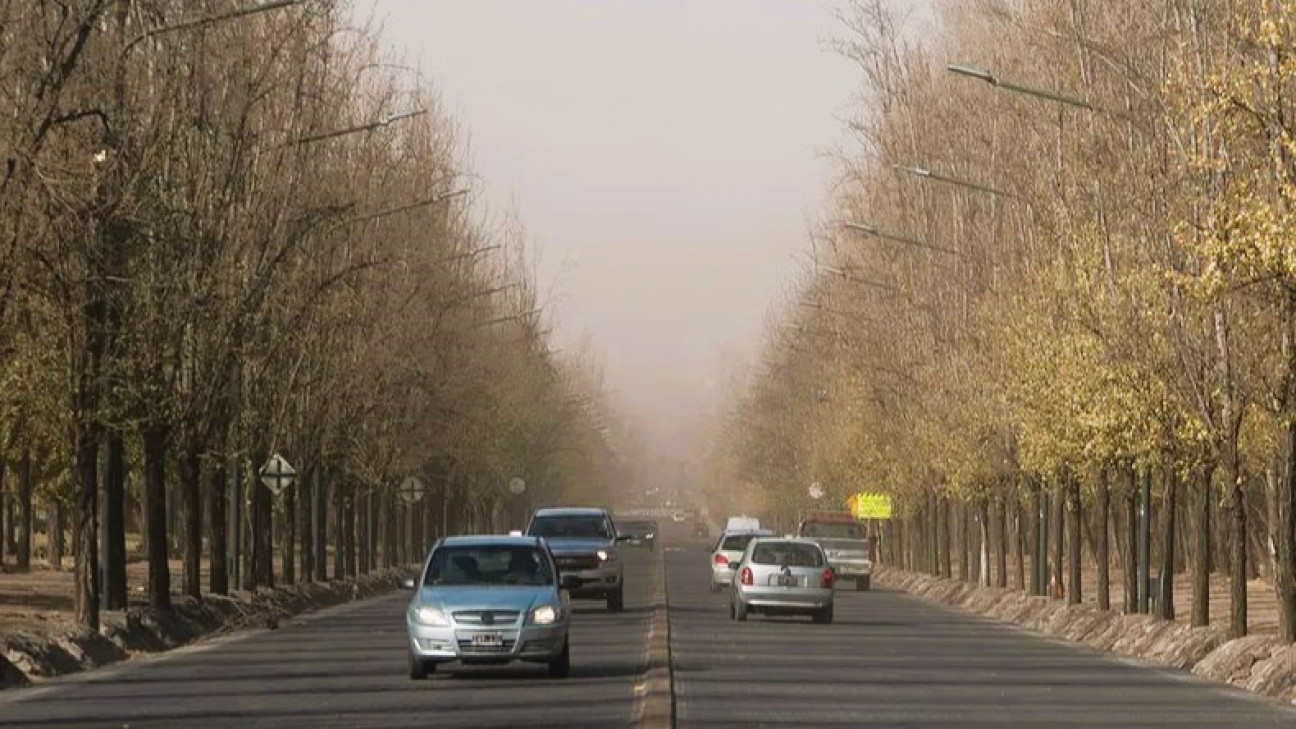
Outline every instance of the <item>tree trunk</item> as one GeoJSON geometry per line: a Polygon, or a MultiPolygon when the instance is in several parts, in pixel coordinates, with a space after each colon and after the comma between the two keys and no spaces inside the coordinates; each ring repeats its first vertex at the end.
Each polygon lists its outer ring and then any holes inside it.
{"type": "Polygon", "coordinates": [[[1110,510],[1109,477],[1108,468],[1099,468],[1097,475],[1097,492],[1096,496],[1097,526],[1097,602],[1100,610],[1110,610],[1110,510]]]}
{"type": "Polygon", "coordinates": [[[165,433],[157,428],[150,427],[141,431],[144,458],[146,529],[148,536],[148,578],[150,605],[157,610],[171,611],[168,552],[166,500],[166,465],[167,445],[165,433]]]}
{"type": "Polygon", "coordinates": [[[1020,480],[1014,488],[1014,494],[1009,508],[1013,524],[1013,541],[1015,552],[1015,566],[1016,574],[1015,587],[1024,592],[1027,588],[1025,553],[1027,538],[1027,530],[1024,521],[1019,496],[1020,480]]]}
{"type": "Polygon", "coordinates": [[[0,572],[6,560],[6,556],[11,543],[12,533],[12,521],[10,517],[10,512],[12,501],[7,492],[6,463],[1,453],[0,456],[0,572]]]}
{"type": "Polygon", "coordinates": [[[368,490],[357,496],[358,504],[356,511],[358,512],[357,543],[357,574],[366,574],[372,569],[372,550],[376,543],[373,537],[373,528],[376,522],[372,517],[372,510],[374,502],[374,491],[368,490]]]}
{"type": "Polygon", "coordinates": [[[316,555],[315,568],[315,577],[318,582],[327,582],[327,530],[329,515],[328,505],[330,483],[325,480],[325,470],[317,467],[314,478],[315,511],[313,520],[314,550],[316,555]]]}
{"type": "Polygon", "coordinates": [[[1067,496],[1063,488],[1059,488],[1057,493],[1051,496],[1052,508],[1051,512],[1052,524],[1050,529],[1052,533],[1050,546],[1051,550],[1050,567],[1050,595],[1055,599],[1065,598],[1066,590],[1064,574],[1064,547],[1066,534],[1065,529],[1066,521],[1065,517],[1067,496]]]}
{"type": "Polygon", "coordinates": [[[252,495],[252,558],[253,584],[257,587],[274,588],[273,552],[274,548],[273,503],[269,489],[262,483],[255,470],[249,472],[249,485],[252,495]]]}
{"type": "Polygon", "coordinates": [[[296,508],[298,486],[294,484],[284,491],[284,506],[282,522],[284,534],[283,533],[281,553],[283,584],[288,585],[296,584],[296,552],[295,548],[296,534],[296,508]]]}
{"type": "Polygon", "coordinates": [[[941,496],[938,502],[940,510],[940,523],[938,531],[940,568],[940,576],[947,579],[952,577],[951,562],[951,548],[950,541],[951,533],[950,504],[948,498],[941,496]]]}
{"type": "Polygon", "coordinates": [[[334,508],[332,516],[333,538],[334,551],[333,556],[333,574],[335,579],[339,579],[345,576],[345,550],[344,550],[346,526],[346,505],[342,495],[343,485],[340,481],[335,480],[330,486],[332,491],[334,508]]]}
{"type": "Polygon", "coordinates": [[[179,461],[180,491],[184,511],[183,594],[196,600],[201,600],[202,595],[201,582],[201,565],[203,526],[201,475],[201,465],[199,449],[191,444],[184,449],[179,461]]]}
{"type": "Polygon", "coordinates": [[[347,496],[345,514],[346,524],[344,532],[346,561],[346,576],[358,576],[357,545],[357,498],[352,488],[352,493],[347,496]]]}
{"type": "Polygon", "coordinates": [[[64,522],[63,505],[57,497],[52,497],[49,502],[46,525],[47,537],[48,562],[51,568],[57,571],[62,569],[65,542],[64,535],[64,522]]]}
{"type": "Polygon", "coordinates": [[[256,552],[254,548],[255,540],[253,529],[257,523],[255,497],[254,492],[256,475],[247,460],[239,459],[234,480],[238,503],[238,534],[241,563],[240,567],[243,587],[244,591],[255,591],[257,582],[254,557],[256,552]]]}
{"type": "Polygon", "coordinates": [[[1167,463],[1163,473],[1164,484],[1163,512],[1161,517],[1162,537],[1162,554],[1161,554],[1158,604],[1158,617],[1172,621],[1175,617],[1174,592],[1173,588],[1175,573],[1175,548],[1178,480],[1173,463],[1167,463]]]}
{"type": "Polygon", "coordinates": [[[30,448],[24,448],[22,457],[19,462],[19,482],[18,505],[20,509],[19,524],[20,531],[16,554],[18,571],[26,572],[30,570],[32,550],[34,522],[33,517],[33,478],[30,448]]]}
{"type": "Polygon", "coordinates": [[[227,540],[228,524],[226,507],[228,498],[227,482],[228,476],[223,444],[216,449],[218,456],[214,459],[209,480],[209,590],[212,594],[225,595],[229,593],[228,546],[227,540]]]}
{"type": "Polygon", "coordinates": [[[1007,554],[1009,549],[1008,534],[1008,507],[1007,500],[1009,496],[1005,493],[1000,493],[994,502],[997,514],[997,535],[996,539],[998,546],[996,557],[996,587],[1007,588],[1008,584],[1007,563],[1007,554]]]}
{"type": "MultiPolygon", "coordinates": [[[[1080,494],[1080,481],[1074,474],[1069,474],[1065,480],[1066,496],[1066,511],[1070,523],[1069,544],[1067,548],[1069,568],[1067,598],[1068,604],[1077,605],[1082,604],[1083,523],[1083,506],[1080,494]]],[[[1059,530],[1059,537],[1063,534],[1059,530]]]]}
{"type": "MultiPolygon", "coordinates": [[[[76,427],[75,442],[75,478],[77,482],[75,512],[75,564],[74,568],[75,622],[86,629],[98,632],[100,624],[100,610],[98,534],[98,431],[94,425],[83,422],[76,427]]],[[[30,501],[28,501],[26,514],[30,514],[30,501]]],[[[28,467],[27,481],[31,481],[28,467]]]]}
{"type": "Polygon", "coordinates": [[[313,491],[314,469],[306,471],[293,487],[299,491],[298,498],[299,514],[298,512],[301,554],[301,575],[303,582],[309,583],[313,581],[314,575],[314,532],[312,528],[312,512],[314,505],[313,491]]]}
{"type": "Polygon", "coordinates": [[[1196,502],[1199,508],[1195,526],[1192,572],[1192,583],[1193,591],[1191,613],[1191,624],[1195,627],[1204,627],[1210,624],[1211,511],[1212,493],[1211,483],[1215,467],[1209,464],[1197,470],[1196,502]]]}
{"type": "Polygon", "coordinates": [[[106,454],[104,468],[104,512],[102,520],[104,530],[105,552],[105,607],[110,610],[121,610],[127,607],[127,588],[125,526],[125,485],[124,444],[121,432],[109,431],[105,439],[106,454]]]}
{"type": "Polygon", "coordinates": [[[965,501],[961,500],[953,503],[955,536],[953,545],[958,558],[958,579],[965,582],[970,579],[969,566],[971,559],[969,532],[969,508],[965,501]]]}
{"type": "Polygon", "coordinates": [[[1139,545],[1138,487],[1133,468],[1129,465],[1123,465],[1121,469],[1125,511],[1125,529],[1127,541],[1127,549],[1124,556],[1124,581],[1126,593],[1125,598],[1126,610],[1128,614],[1137,614],[1139,610],[1139,600],[1138,559],[1139,545]]]}
{"type": "Polygon", "coordinates": [[[1287,643],[1296,642],[1296,500],[1296,418],[1291,418],[1285,428],[1285,472],[1278,482],[1275,496],[1277,506],[1276,551],[1277,563],[1274,585],[1278,606],[1278,634],[1280,639],[1287,643]]]}
{"type": "Polygon", "coordinates": [[[1030,553],[1032,560],[1032,568],[1030,572],[1030,595],[1046,595],[1043,577],[1043,572],[1040,562],[1045,550],[1043,542],[1044,535],[1042,527],[1044,522],[1042,516],[1044,508],[1042,490],[1039,484],[1032,480],[1029,488],[1031,493],[1030,504],[1030,512],[1027,519],[1030,553]]]}

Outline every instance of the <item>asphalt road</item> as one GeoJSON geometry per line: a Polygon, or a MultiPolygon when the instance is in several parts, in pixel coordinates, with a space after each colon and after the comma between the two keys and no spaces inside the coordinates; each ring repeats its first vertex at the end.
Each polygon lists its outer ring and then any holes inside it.
{"type": "Polygon", "coordinates": [[[751,617],[744,624],[728,620],[726,593],[710,594],[708,553],[699,547],[666,552],[674,692],[678,727],[981,727],[1144,727],[1189,728],[1296,727],[1296,712],[1237,690],[1197,681],[1187,673],[1142,667],[1068,644],[1043,639],[1003,625],[925,603],[901,593],[878,591],[859,593],[843,588],[836,593],[835,623],[815,626],[806,618],[751,617]]]}
{"type": "Polygon", "coordinates": [[[407,676],[403,611],[410,593],[402,593],[323,612],[285,627],[206,643],[149,660],[132,661],[87,674],[0,693],[0,727],[401,727],[622,727],[632,725],[636,709],[634,689],[642,674],[657,556],[644,549],[632,549],[626,557],[632,579],[627,580],[626,611],[608,614],[601,602],[574,600],[575,617],[571,637],[573,667],[568,679],[549,679],[543,665],[527,663],[438,673],[429,681],[413,682],[407,676]]]}
{"type": "Polygon", "coordinates": [[[924,603],[899,593],[838,591],[835,624],[815,625],[806,620],[754,617],[744,624],[728,620],[724,596],[708,592],[708,551],[697,544],[656,553],[630,549],[626,612],[607,614],[600,603],[579,601],[572,635],[573,671],[568,679],[548,679],[542,666],[485,667],[439,674],[429,681],[412,683],[406,675],[403,624],[405,593],[328,610],[273,631],[259,631],[211,641],[168,654],[0,694],[0,726],[35,727],[399,727],[615,727],[632,725],[638,710],[658,558],[664,558],[669,596],[672,673],[677,727],[1175,727],[1296,727],[1296,712],[1238,691],[1197,681],[1183,673],[1143,667],[924,603]]]}

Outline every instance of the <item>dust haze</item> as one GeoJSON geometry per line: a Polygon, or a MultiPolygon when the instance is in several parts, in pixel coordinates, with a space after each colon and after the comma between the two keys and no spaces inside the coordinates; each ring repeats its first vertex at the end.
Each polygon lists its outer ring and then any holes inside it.
{"type": "Polygon", "coordinates": [[[598,3],[564,0],[475,0],[471,2],[360,0],[356,17],[375,19],[395,52],[406,54],[440,89],[448,106],[472,132],[474,162],[493,206],[514,205],[540,255],[540,279],[553,293],[554,343],[567,350],[591,341],[606,374],[606,385],[661,458],[682,459],[694,450],[700,427],[715,409],[724,382],[752,356],[767,311],[796,272],[795,252],[805,247],[806,233],[830,192],[833,166],[827,155],[838,146],[859,75],[828,46],[842,31],[834,13],[845,3],[831,0],[626,0],[598,3]]]}

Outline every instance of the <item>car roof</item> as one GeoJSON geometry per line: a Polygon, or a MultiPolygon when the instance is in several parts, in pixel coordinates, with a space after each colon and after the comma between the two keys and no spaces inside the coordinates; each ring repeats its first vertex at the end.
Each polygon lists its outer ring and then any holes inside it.
{"type": "Polygon", "coordinates": [[[766,528],[754,529],[740,529],[724,530],[722,537],[737,536],[776,536],[776,531],[766,528]]]}
{"type": "Polygon", "coordinates": [[[490,545],[511,546],[536,546],[541,542],[541,538],[533,536],[487,535],[461,535],[447,537],[442,540],[441,546],[486,546],[490,545]]]}
{"type": "Polygon", "coordinates": [[[605,509],[593,507],[550,507],[536,510],[533,517],[568,516],[608,516],[608,512],[605,509]]]}
{"type": "Polygon", "coordinates": [[[795,543],[812,545],[818,547],[820,546],[818,542],[813,539],[798,537],[763,536],[752,541],[752,544],[761,543],[795,543]]]}

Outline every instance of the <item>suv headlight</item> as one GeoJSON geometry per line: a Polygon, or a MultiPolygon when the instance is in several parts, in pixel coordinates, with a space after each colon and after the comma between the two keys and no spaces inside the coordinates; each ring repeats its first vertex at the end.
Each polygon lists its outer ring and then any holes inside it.
{"type": "Polygon", "coordinates": [[[560,615],[559,609],[551,605],[545,605],[535,608],[531,613],[531,623],[538,625],[550,625],[557,621],[560,615]]]}
{"type": "Polygon", "coordinates": [[[445,613],[436,608],[428,606],[420,606],[412,610],[412,615],[415,622],[425,625],[435,627],[445,627],[451,625],[445,613]]]}
{"type": "Polygon", "coordinates": [[[617,557],[616,553],[608,550],[599,550],[595,553],[601,562],[612,562],[616,561],[617,557]]]}

